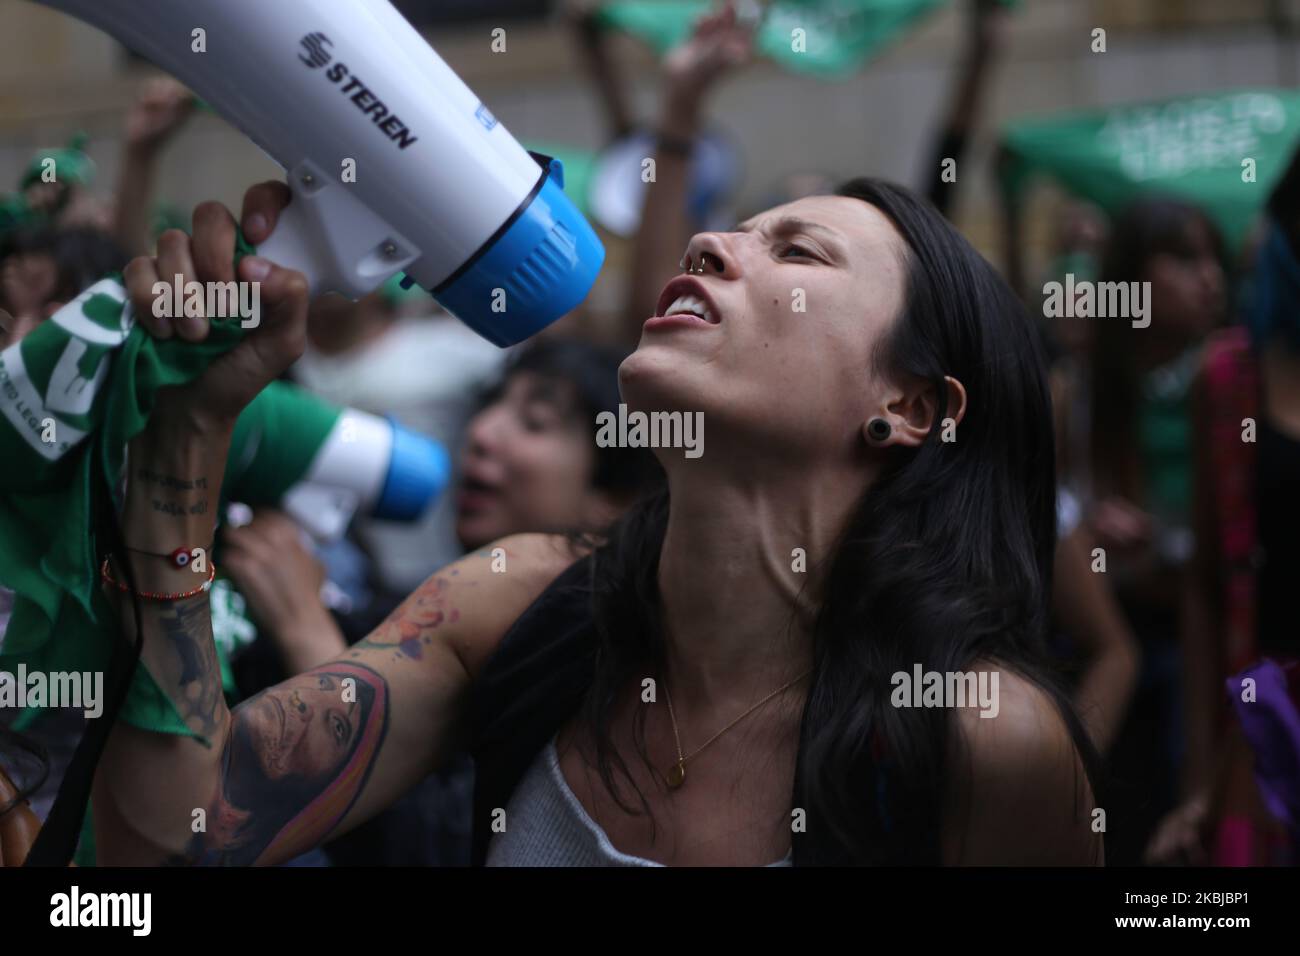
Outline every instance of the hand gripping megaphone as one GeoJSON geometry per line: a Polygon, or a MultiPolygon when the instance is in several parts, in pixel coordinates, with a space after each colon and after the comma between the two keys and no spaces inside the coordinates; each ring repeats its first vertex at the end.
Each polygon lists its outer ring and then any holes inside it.
{"type": "Polygon", "coordinates": [[[585,299],[604,260],[604,246],[563,192],[560,164],[528,153],[387,0],[37,0],[100,28],[178,78],[286,169],[293,200],[258,254],[306,274],[313,294],[334,290],[354,298],[370,292],[400,270],[478,333],[499,346],[511,345],[536,333],[585,299]]]}

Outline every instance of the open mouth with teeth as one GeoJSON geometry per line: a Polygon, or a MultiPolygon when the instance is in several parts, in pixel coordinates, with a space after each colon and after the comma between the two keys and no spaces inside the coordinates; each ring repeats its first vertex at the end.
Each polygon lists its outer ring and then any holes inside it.
{"type": "Polygon", "coordinates": [[[721,323],[722,317],[704,285],[690,277],[680,276],[670,281],[661,292],[655,314],[649,322],[665,319],[690,320],[697,321],[702,324],[717,325],[721,323]]]}
{"type": "Polygon", "coordinates": [[[692,315],[710,324],[716,324],[718,320],[706,302],[697,296],[686,294],[677,297],[666,309],[663,314],[664,316],[679,315],[692,315]]]}

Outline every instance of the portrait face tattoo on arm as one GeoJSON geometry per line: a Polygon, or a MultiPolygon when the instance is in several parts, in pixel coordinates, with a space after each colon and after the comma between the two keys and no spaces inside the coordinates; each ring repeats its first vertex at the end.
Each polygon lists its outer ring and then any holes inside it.
{"type": "Polygon", "coordinates": [[[376,672],[360,664],[333,662],[297,676],[259,694],[237,708],[222,757],[219,791],[208,808],[208,832],[195,834],[184,857],[172,862],[225,865],[251,865],[269,854],[290,855],[320,842],[342,819],[360,795],[388,728],[388,683],[376,672]]]}

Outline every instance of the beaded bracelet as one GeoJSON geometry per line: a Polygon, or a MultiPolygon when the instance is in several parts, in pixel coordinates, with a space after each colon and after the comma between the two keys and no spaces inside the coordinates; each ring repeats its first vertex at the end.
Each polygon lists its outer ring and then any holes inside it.
{"type": "MultiPolygon", "coordinates": [[[[163,602],[180,600],[196,596],[202,593],[209,591],[215,578],[216,569],[214,563],[210,568],[208,579],[192,590],[181,592],[133,592],[139,597],[146,600],[163,602]]],[[[133,593],[132,589],[125,584],[114,579],[109,572],[109,559],[105,558],[101,571],[101,576],[105,583],[115,586],[120,591],[124,593],[133,593]]]]}

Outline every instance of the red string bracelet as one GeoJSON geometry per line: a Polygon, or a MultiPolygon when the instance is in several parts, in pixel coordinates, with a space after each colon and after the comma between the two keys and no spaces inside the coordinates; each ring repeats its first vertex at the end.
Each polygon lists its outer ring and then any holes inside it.
{"type": "MultiPolygon", "coordinates": [[[[195,588],[188,591],[160,593],[156,592],[133,592],[142,599],[162,602],[180,600],[196,596],[201,593],[209,591],[215,578],[216,567],[212,564],[207,580],[195,588]]],[[[109,572],[109,559],[105,558],[101,571],[101,578],[107,583],[114,586],[123,593],[132,593],[132,589],[125,584],[114,579],[109,572]]]]}

